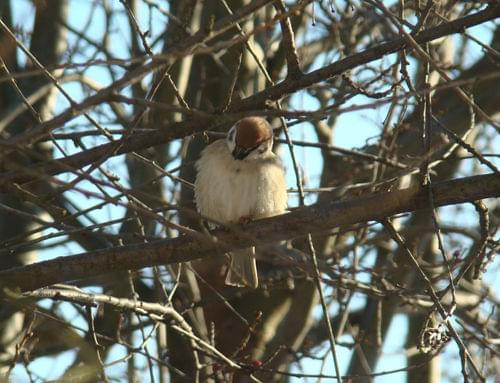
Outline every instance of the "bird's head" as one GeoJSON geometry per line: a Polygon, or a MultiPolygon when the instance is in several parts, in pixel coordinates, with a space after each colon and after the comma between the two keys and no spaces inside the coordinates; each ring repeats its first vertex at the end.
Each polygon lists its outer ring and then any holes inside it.
{"type": "Polygon", "coordinates": [[[273,138],[273,131],[271,126],[264,118],[258,117],[246,117],[235,123],[228,132],[226,140],[229,149],[234,159],[239,160],[249,160],[263,158],[272,150],[273,138]]]}

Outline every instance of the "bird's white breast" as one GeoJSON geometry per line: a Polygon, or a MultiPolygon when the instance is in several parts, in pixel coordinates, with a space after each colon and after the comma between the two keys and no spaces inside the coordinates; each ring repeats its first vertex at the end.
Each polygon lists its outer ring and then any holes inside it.
{"type": "Polygon", "coordinates": [[[267,153],[265,157],[254,160],[234,160],[224,140],[218,140],[203,150],[200,160],[195,164],[198,172],[195,184],[195,198],[198,211],[205,216],[221,223],[236,223],[243,217],[256,218],[261,218],[279,214],[285,211],[287,203],[286,185],[283,168],[278,157],[271,152],[267,153]]]}

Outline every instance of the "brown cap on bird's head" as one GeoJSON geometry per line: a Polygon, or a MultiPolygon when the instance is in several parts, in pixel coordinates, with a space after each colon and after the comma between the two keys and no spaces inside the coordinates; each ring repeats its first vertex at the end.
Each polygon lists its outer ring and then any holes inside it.
{"type": "Polygon", "coordinates": [[[258,117],[247,117],[240,120],[235,124],[236,128],[236,134],[235,141],[236,145],[242,148],[249,149],[253,148],[268,140],[272,139],[273,135],[273,131],[270,125],[264,118],[258,117]]]}

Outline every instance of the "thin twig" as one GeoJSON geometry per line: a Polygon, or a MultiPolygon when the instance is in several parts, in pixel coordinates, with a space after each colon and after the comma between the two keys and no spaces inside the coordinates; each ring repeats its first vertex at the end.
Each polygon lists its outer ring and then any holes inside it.
{"type": "MultiPolygon", "coordinates": [[[[484,382],[485,380],[467,348],[463,342],[449,319],[451,313],[446,310],[442,305],[432,283],[423,270],[415,257],[401,236],[396,230],[390,221],[386,219],[382,221],[382,223],[396,243],[399,245],[416,268],[416,270],[427,286],[427,292],[434,303],[435,307],[440,314],[444,323],[445,323],[460,350],[460,354],[463,360],[468,360],[480,381],[484,382]]],[[[468,376],[465,363],[463,366],[463,375],[465,379],[468,376]]]]}

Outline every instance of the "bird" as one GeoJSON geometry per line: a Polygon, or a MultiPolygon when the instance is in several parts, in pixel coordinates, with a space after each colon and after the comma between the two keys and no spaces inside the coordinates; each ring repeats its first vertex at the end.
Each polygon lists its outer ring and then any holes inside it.
{"type": "MultiPolygon", "coordinates": [[[[198,212],[210,221],[226,224],[238,224],[285,213],[287,208],[287,197],[285,171],[280,158],[272,151],[273,141],[273,129],[266,119],[259,117],[246,117],[236,122],[228,131],[225,138],[217,140],[203,149],[199,159],[195,165],[197,173],[194,185],[195,201],[198,212]]],[[[225,284],[230,286],[258,288],[258,278],[255,255],[255,246],[230,252],[231,261],[226,274],[225,284]]]]}

